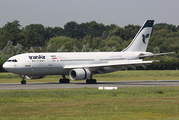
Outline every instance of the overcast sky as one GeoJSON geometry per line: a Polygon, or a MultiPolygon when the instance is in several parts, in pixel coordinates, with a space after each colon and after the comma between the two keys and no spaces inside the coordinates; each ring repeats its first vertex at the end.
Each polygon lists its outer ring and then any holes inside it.
{"type": "Polygon", "coordinates": [[[106,25],[115,24],[121,27],[123,27],[129,24],[142,25],[145,20],[150,19],[154,19],[156,23],[166,23],[175,25],[179,26],[179,0],[0,0],[0,27],[3,27],[7,22],[11,22],[15,20],[19,20],[22,27],[32,24],[41,24],[47,27],[53,27],[57,26],[62,28],[67,22],[74,21],[78,23],[84,23],[92,21],[96,21],[98,23],[102,23],[106,25]]]}

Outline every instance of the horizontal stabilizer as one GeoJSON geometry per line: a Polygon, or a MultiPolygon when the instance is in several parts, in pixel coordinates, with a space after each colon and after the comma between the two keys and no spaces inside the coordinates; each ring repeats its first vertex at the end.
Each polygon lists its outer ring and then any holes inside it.
{"type": "Polygon", "coordinates": [[[160,56],[164,55],[176,53],[174,52],[166,52],[168,53],[164,53],[152,54],[148,54],[150,55],[143,54],[139,55],[139,59],[143,59],[149,57],[156,56],[160,56]]]}

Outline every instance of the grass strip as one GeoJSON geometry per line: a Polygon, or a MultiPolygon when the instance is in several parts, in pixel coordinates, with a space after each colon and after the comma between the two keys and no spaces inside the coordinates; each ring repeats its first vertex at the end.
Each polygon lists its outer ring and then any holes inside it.
{"type": "Polygon", "coordinates": [[[18,90],[0,91],[0,119],[10,119],[14,120],[19,119],[33,120],[40,119],[66,119],[71,120],[75,119],[82,120],[86,119],[86,120],[122,119],[157,119],[161,120],[166,119],[179,119],[179,87],[123,87],[116,90],[99,90],[96,88],[74,89],[66,89],[44,90],[18,90]]]}

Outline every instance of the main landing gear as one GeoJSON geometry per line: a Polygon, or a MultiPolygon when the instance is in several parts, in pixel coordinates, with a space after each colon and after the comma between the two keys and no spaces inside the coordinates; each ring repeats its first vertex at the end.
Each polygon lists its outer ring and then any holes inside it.
{"type": "Polygon", "coordinates": [[[25,75],[21,75],[22,80],[21,83],[22,84],[26,84],[25,75]]]}
{"type": "Polygon", "coordinates": [[[91,76],[91,78],[86,80],[86,83],[89,84],[96,84],[96,79],[93,79],[91,76]]]}
{"type": "Polygon", "coordinates": [[[62,75],[63,79],[61,79],[60,78],[59,83],[69,83],[71,81],[68,79],[66,79],[65,75],[62,75]]]}

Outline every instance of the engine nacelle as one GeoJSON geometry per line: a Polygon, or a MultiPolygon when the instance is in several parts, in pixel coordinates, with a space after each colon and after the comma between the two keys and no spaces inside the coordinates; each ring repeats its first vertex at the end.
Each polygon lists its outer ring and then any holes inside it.
{"type": "Polygon", "coordinates": [[[90,78],[92,74],[90,70],[88,69],[72,69],[69,73],[70,78],[73,80],[82,80],[90,78]]]}
{"type": "Polygon", "coordinates": [[[40,79],[45,77],[45,75],[40,75],[42,76],[26,76],[27,79],[40,79]]]}

